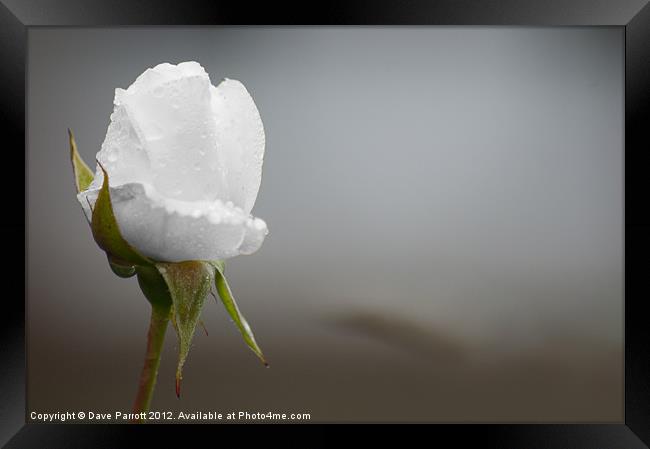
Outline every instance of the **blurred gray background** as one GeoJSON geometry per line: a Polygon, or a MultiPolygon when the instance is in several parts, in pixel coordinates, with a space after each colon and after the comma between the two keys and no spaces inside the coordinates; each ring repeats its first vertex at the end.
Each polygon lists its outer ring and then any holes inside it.
{"type": "Polygon", "coordinates": [[[185,369],[182,400],[174,396],[176,336],[169,328],[153,410],[185,410],[307,412],[317,421],[623,421],[623,28],[391,27],[198,27],[194,28],[33,29],[29,31],[28,88],[28,409],[36,411],[130,411],[145,348],[149,308],[135,281],[114,277],[95,243],[75,197],[65,128],[74,129],[82,156],[91,163],[104,138],[116,87],[127,88],[142,71],[161,62],[200,61],[216,85],[224,76],[242,81],[253,95],[265,124],[267,143],[263,179],[254,214],[266,220],[271,232],[259,253],[234,259],[227,264],[230,283],[272,367],[265,370],[245,345],[221,305],[209,298],[202,316],[209,334],[198,331],[185,369]]]}

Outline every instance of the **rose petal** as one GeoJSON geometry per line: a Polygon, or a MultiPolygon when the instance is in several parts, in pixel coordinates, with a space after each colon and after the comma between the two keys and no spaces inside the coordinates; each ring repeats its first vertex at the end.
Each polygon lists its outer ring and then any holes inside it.
{"type": "MultiPolygon", "coordinates": [[[[104,142],[101,149],[97,154],[97,158],[108,172],[111,185],[119,185],[130,182],[143,182],[150,183],[152,178],[151,174],[149,158],[140,139],[132,125],[131,119],[123,105],[117,105],[114,109],[104,142]]],[[[99,189],[103,183],[103,173],[98,164],[92,184],[88,189],[99,189]]]]}
{"type": "Polygon", "coordinates": [[[116,90],[116,113],[124,108],[123,114],[134,132],[130,137],[135,143],[121,152],[113,143],[114,135],[109,132],[98,156],[101,162],[113,160],[115,167],[105,167],[111,176],[111,185],[118,185],[128,182],[150,183],[162,194],[168,197],[183,200],[209,200],[220,199],[227,202],[229,190],[225,182],[224,169],[216,141],[216,124],[211,120],[212,114],[210,94],[211,85],[208,75],[198,63],[182,63],[177,66],[162,64],[146,71],[126,90],[116,90]],[[141,147],[148,163],[127,175],[130,165],[120,163],[124,153],[130,152],[141,147]]]}
{"type": "Polygon", "coordinates": [[[247,255],[256,252],[261,246],[268,232],[267,224],[261,218],[250,218],[251,222],[247,223],[247,231],[241,244],[239,250],[241,254],[247,255]]]}
{"type": "MultiPolygon", "coordinates": [[[[212,202],[191,202],[165,198],[152,186],[136,183],[131,183],[116,187],[110,187],[113,209],[123,237],[142,254],[157,261],[176,262],[187,260],[223,260],[242,254],[250,254],[259,248],[268,232],[266,225],[263,220],[251,217],[230,202],[225,203],[219,200],[212,202]]],[[[88,218],[92,216],[90,210],[97,198],[97,189],[80,192],[78,198],[88,218]]]]}
{"type": "MultiPolygon", "coordinates": [[[[131,93],[135,93],[136,91],[149,90],[170,81],[176,80],[185,77],[197,76],[204,78],[209,78],[203,67],[198,63],[194,61],[188,61],[175,65],[168,63],[162,63],[152,68],[145,70],[129,87],[126,91],[122,89],[116,89],[122,93],[126,92],[131,93]]],[[[116,94],[116,103],[121,99],[116,94]]]]}
{"type": "Polygon", "coordinates": [[[217,146],[223,162],[227,170],[225,174],[229,191],[229,199],[249,214],[255,202],[260,185],[265,144],[265,135],[259,112],[252,98],[241,82],[225,78],[218,86],[211,89],[212,108],[217,129],[216,138],[217,146]]]}

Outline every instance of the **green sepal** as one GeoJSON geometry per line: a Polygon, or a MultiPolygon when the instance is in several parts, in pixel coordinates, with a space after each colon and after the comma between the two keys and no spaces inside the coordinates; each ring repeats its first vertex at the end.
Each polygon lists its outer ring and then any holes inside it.
{"type": "Polygon", "coordinates": [[[248,347],[254,352],[266,367],[270,366],[264,357],[262,352],[255,340],[253,333],[247,321],[239,309],[228,284],[224,272],[225,265],[223,261],[212,261],[208,263],[215,268],[214,272],[215,285],[222,302],[231,318],[239,329],[248,347]]]}
{"type": "Polygon", "coordinates": [[[124,266],[112,263],[109,260],[109,265],[114,274],[115,274],[119,277],[124,278],[128,278],[133,277],[136,273],[135,266],[124,266]]]}
{"type": "Polygon", "coordinates": [[[169,289],[165,280],[155,266],[136,266],[135,269],[139,286],[145,296],[152,306],[169,307],[173,304],[173,301],[169,289]]]}
{"type": "Polygon", "coordinates": [[[187,357],[203,305],[210,290],[212,279],[212,271],[209,264],[199,261],[185,261],[174,263],[157,263],[156,268],[164,279],[172,300],[172,323],[177,333],[179,344],[179,350],[176,377],[176,393],[180,398],[180,390],[183,366],[187,357]]]}
{"type": "Polygon", "coordinates": [[[222,273],[224,273],[225,267],[225,261],[221,260],[215,260],[207,262],[222,273]]]}
{"type": "Polygon", "coordinates": [[[127,263],[124,263],[108,256],[109,265],[114,274],[120,277],[125,278],[129,278],[135,275],[136,271],[135,266],[131,265],[127,263]]]}
{"type": "Polygon", "coordinates": [[[99,247],[105,251],[110,258],[121,261],[125,265],[152,265],[153,262],[141,254],[128,243],[121,235],[113,210],[109,187],[109,178],[107,173],[101,165],[100,166],[104,177],[103,182],[93,209],[91,227],[94,238],[99,247]]]}
{"type": "Polygon", "coordinates": [[[75,185],[78,193],[88,189],[94,178],[94,174],[87,164],[83,160],[77,151],[77,147],[72,130],[68,129],[71,161],[75,180],[75,185]]]}

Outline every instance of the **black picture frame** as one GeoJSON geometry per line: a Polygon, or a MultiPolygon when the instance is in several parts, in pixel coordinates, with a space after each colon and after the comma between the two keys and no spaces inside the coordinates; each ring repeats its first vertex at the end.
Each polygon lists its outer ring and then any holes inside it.
{"type": "MultiPolygon", "coordinates": [[[[331,2],[305,2],[298,4],[267,2],[252,6],[248,2],[145,0],[58,0],[1,0],[0,9],[0,111],[5,168],[0,180],[7,213],[1,222],[3,295],[0,349],[0,443],[8,440],[7,447],[129,447],[143,436],[151,446],[153,439],[165,439],[167,448],[174,439],[201,436],[209,426],[191,426],[191,433],[177,427],[171,433],[168,426],[46,425],[25,423],[25,302],[27,263],[19,251],[21,234],[26,252],[26,195],[20,199],[17,186],[27,187],[28,172],[17,169],[26,159],[25,113],[28,29],[39,26],[218,25],[222,24],[315,25],[434,25],[619,26],[625,29],[625,415],[621,424],[515,424],[481,425],[475,424],[410,426],[406,442],[415,438],[434,443],[451,437],[457,444],[471,442],[482,447],[571,448],[643,448],[650,443],[650,336],[646,329],[645,303],[650,285],[645,279],[650,271],[650,213],[646,172],[648,166],[650,90],[650,7],[647,0],[561,0],[543,1],[521,0],[430,1],[422,0],[354,0],[331,2]],[[19,283],[21,259],[25,282],[19,283]]],[[[277,426],[256,426],[256,431],[221,426],[211,437],[215,443],[234,432],[251,437],[275,438],[277,426]]],[[[341,441],[331,426],[281,426],[283,438],[298,429],[316,432],[319,437],[308,440],[317,443],[341,441]]],[[[367,434],[381,440],[401,430],[403,426],[373,426],[367,434]]]]}

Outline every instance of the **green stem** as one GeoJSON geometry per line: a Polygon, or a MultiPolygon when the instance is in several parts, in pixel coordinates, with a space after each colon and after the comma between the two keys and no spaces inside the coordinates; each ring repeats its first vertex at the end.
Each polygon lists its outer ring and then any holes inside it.
{"type": "MultiPolygon", "coordinates": [[[[139,386],[133,409],[134,413],[148,413],[153,394],[157,376],[164,339],[170,316],[171,307],[167,305],[152,305],[152,309],[144,365],[141,372],[139,386]]],[[[135,422],[143,422],[143,419],[136,419],[135,422]]]]}

